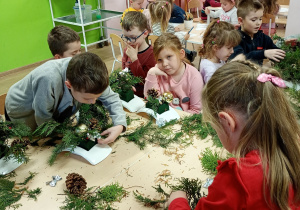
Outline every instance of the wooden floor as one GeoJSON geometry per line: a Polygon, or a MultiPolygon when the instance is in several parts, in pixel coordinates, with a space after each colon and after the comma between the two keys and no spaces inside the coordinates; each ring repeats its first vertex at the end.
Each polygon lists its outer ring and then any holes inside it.
{"type": "MultiPolygon", "coordinates": [[[[0,73],[0,79],[1,83],[0,90],[0,95],[7,93],[8,89],[15,83],[20,80],[25,76],[32,70],[43,63],[47,61],[48,60],[44,61],[33,64],[9,71],[8,72],[0,73]]],[[[111,47],[110,45],[102,48],[97,48],[92,46],[88,51],[97,54],[106,64],[109,71],[110,72],[112,68],[113,62],[113,57],[111,47]]],[[[277,34],[282,37],[284,37],[285,29],[282,24],[277,29],[277,34]]],[[[197,45],[192,46],[191,44],[188,44],[187,47],[190,50],[195,50],[197,51],[199,46],[197,45]]],[[[194,66],[198,69],[199,61],[199,56],[197,56],[193,62],[194,66]]],[[[120,68],[121,66],[122,65],[116,62],[115,69],[120,68]]],[[[118,52],[118,48],[115,48],[117,52],[118,52]]]]}

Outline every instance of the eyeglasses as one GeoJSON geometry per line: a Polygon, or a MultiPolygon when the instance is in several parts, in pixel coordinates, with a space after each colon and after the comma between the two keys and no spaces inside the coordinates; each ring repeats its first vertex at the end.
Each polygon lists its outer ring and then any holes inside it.
{"type": "Polygon", "coordinates": [[[127,37],[122,34],[121,37],[124,42],[128,42],[135,43],[138,38],[144,34],[146,30],[144,30],[140,35],[134,38],[127,37]]]}

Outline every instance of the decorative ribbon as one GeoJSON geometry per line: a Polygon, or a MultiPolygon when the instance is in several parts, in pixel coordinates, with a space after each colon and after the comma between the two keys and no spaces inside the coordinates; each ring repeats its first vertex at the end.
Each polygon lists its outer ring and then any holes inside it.
{"type": "Polygon", "coordinates": [[[274,76],[270,74],[263,73],[261,74],[257,77],[257,80],[263,83],[264,83],[268,81],[272,82],[275,85],[282,88],[285,88],[286,86],[284,82],[281,78],[274,76]]]}

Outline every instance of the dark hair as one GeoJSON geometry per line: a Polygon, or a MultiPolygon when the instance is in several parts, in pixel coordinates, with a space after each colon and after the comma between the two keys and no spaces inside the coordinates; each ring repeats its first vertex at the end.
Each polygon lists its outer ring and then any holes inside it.
{"type": "Polygon", "coordinates": [[[245,125],[240,135],[239,141],[233,152],[238,161],[248,153],[253,150],[258,150],[260,155],[264,179],[263,189],[265,193],[265,199],[268,204],[270,200],[267,195],[271,196],[271,201],[277,204],[278,208],[286,210],[289,209],[289,197],[292,196],[289,192],[291,185],[294,190],[293,204],[299,205],[300,199],[300,166],[299,162],[300,156],[300,129],[296,114],[289,101],[285,93],[283,88],[277,86],[270,82],[262,83],[256,79],[263,72],[280,78],[280,74],[275,69],[262,67],[254,64],[248,61],[234,61],[225,64],[215,72],[204,88],[202,94],[203,116],[203,120],[211,123],[215,128],[223,129],[218,114],[221,111],[230,110],[241,114],[245,119],[245,125]]]}
{"type": "Polygon", "coordinates": [[[133,30],[132,29],[133,27],[137,27],[141,32],[145,30],[146,28],[148,31],[152,31],[149,28],[146,16],[143,13],[135,11],[130,11],[125,14],[125,15],[122,22],[122,28],[127,31],[133,30]]]}
{"type": "Polygon", "coordinates": [[[57,54],[62,56],[64,52],[68,50],[67,45],[67,44],[80,41],[80,38],[77,32],[72,29],[68,27],[63,25],[60,25],[53,28],[48,35],[48,39],[47,39],[50,51],[54,57],[57,54]]]}
{"type": "Polygon", "coordinates": [[[96,54],[85,52],[86,53],[77,54],[71,59],[67,68],[66,77],[69,81],[74,89],[75,90],[80,92],[96,94],[100,94],[107,88],[109,84],[109,80],[108,71],[106,66],[104,62],[96,54]]]}
{"type": "Polygon", "coordinates": [[[264,9],[264,7],[262,3],[261,3],[257,0],[240,0],[237,7],[237,16],[243,18],[243,19],[251,12],[255,12],[262,9],[263,11],[264,9]]]}

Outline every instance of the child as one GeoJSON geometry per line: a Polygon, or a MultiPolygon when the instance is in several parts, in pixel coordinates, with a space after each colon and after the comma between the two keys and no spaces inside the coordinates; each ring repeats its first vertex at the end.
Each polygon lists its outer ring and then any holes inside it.
{"type": "Polygon", "coordinates": [[[35,69],[22,79],[11,87],[7,94],[5,104],[5,111],[10,121],[23,121],[33,130],[38,126],[47,121],[54,120],[62,122],[76,112],[80,108],[81,103],[90,104],[94,104],[96,100],[100,100],[110,113],[114,126],[101,133],[101,135],[109,135],[104,139],[98,139],[98,143],[103,144],[107,144],[113,142],[125,128],[126,124],[126,117],[120,100],[118,94],[114,93],[109,86],[108,72],[105,64],[97,55],[88,52],[76,55],[72,58],[67,58],[48,61],[35,69]]]}
{"type": "Polygon", "coordinates": [[[81,45],[80,38],[77,32],[76,32],[72,29],[68,27],[63,25],[60,25],[53,28],[48,35],[48,39],[47,39],[50,51],[51,51],[55,59],[65,58],[68,57],[72,57],[77,54],[81,53],[81,45]]]}
{"type": "MultiPolygon", "coordinates": [[[[226,64],[217,70],[205,87],[202,94],[203,110],[203,120],[209,122],[216,131],[225,149],[236,156],[218,164],[218,172],[212,184],[208,189],[208,196],[200,199],[195,209],[285,209],[300,209],[300,166],[299,162],[300,156],[300,130],[297,117],[284,91],[285,84],[276,70],[272,69],[262,68],[247,61],[235,61],[226,64]]],[[[189,209],[184,192],[178,191],[170,196],[170,203],[169,210],[178,209],[189,209]]]]}
{"type": "Polygon", "coordinates": [[[216,70],[223,65],[224,65],[228,58],[233,52],[233,47],[239,44],[241,39],[238,31],[235,30],[233,25],[229,23],[220,21],[214,21],[210,23],[205,32],[203,36],[203,46],[200,48],[199,53],[200,56],[204,57],[204,59],[201,59],[200,68],[200,72],[202,76],[205,84],[206,84],[216,70]]]}
{"type": "Polygon", "coordinates": [[[143,83],[137,84],[135,87],[136,91],[135,94],[140,97],[144,98],[143,92],[144,88],[143,84],[150,68],[154,67],[156,63],[153,53],[153,47],[147,43],[145,39],[148,35],[148,27],[146,18],[141,12],[135,12],[131,11],[133,12],[128,12],[125,16],[123,20],[122,29],[123,33],[122,38],[126,44],[126,48],[124,50],[122,61],[122,68],[128,67],[134,76],[140,77],[143,79],[143,83]]]}
{"type": "Polygon", "coordinates": [[[129,1],[130,3],[130,7],[126,9],[123,13],[122,17],[121,18],[121,22],[120,20],[121,25],[122,25],[125,14],[130,11],[135,11],[143,13],[143,8],[142,8],[144,1],[145,0],[131,0],[129,1]]]}
{"type": "Polygon", "coordinates": [[[238,11],[237,9],[238,19],[241,26],[239,30],[241,34],[242,39],[239,45],[234,48],[234,52],[231,56],[230,59],[235,57],[237,55],[243,53],[247,59],[251,59],[261,65],[263,64],[263,59],[269,58],[270,59],[278,62],[285,57],[285,52],[277,47],[273,42],[271,38],[263,33],[259,29],[262,23],[262,19],[264,8],[260,2],[256,0],[241,0],[238,5],[238,11]]]}
{"type": "Polygon", "coordinates": [[[205,0],[204,4],[203,5],[203,10],[201,12],[201,19],[203,20],[207,20],[207,15],[205,13],[205,8],[210,6],[213,7],[221,7],[221,5],[220,0],[205,0]]]}
{"type": "Polygon", "coordinates": [[[220,21],[224,21],[230,23],[234,25],[237,25],[238,23],[237,13],[237,9],[235,6],[235,0],[222,0],[220,1],[222,9],[215,11],[217,12],[211,11],[207,8],[205,8],[205,12],[207,16],[208,15],[213,18],[220,18],[220,21]]]}
{"type": "MultiPolygon", "coordinates": [[[[168,21],[169,21],[171,16],[172,6],[169,2],[165,1],[157,1],[149,4],[149,9],[151,17],[152,27],[152,33],[157,36],[159,36],[163,33],[170,33],[174,34],[175,32],[180,30],[171,25],[168,21]]],[[[185,48],[186,54],[186,56],[190,62],[193,62],[197,54],[195,51],[190,51],[186,49],[185,48]]],[[[188,40],[190,36],[187,32],[184,37],[178,37],[182,43],[183,44],[185,44],[186,40],[188,40]]]]}
{"type": "Polygon", "coordinates": [[[201,94],[203,86],[203,80],[200,74],[197,69],[190,65],[184,62],[185,53],[181,46],[179,39],[174,35],[169,33],[165,33],[160,36],[156,40],[154,44],[154,54],[157,61],[157,65],[149,70],[148,74],[147,74],[144,92],[145,96],[147,96],[147,90],[153,88],[157,89],[161,95],[163,92],[172,92],[174,99],[169,105],[173,107],[191,113],[199,113],[201,109],[201,94]]]}

